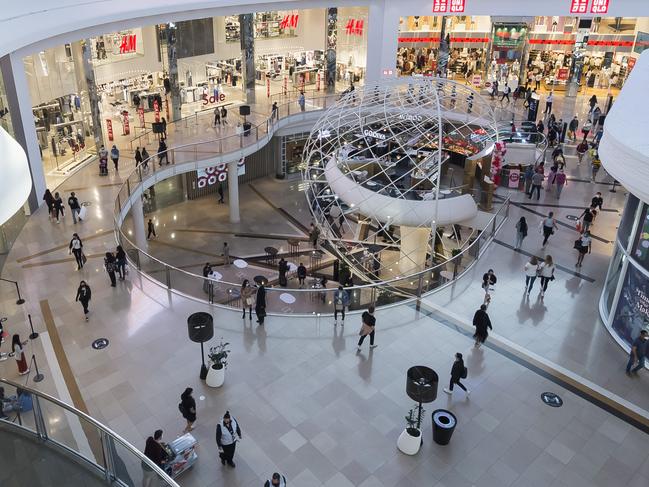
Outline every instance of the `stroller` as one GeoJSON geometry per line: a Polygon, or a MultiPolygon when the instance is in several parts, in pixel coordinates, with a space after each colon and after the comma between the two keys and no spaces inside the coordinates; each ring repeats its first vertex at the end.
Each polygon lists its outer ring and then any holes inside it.
{"type": "Polygon", "coordinates": [[[107,157],[101,157],[99,161],[99,167],[100,171],[99,175],[102,176],[106,176],[108,175],[108,171],[107,166],[108,168],[107,161],[107,157]]]}

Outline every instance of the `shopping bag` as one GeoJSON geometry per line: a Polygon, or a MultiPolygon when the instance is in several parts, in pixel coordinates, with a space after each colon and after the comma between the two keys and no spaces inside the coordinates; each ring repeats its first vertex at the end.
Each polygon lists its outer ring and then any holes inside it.
{"type": "Polygon", "coordinates": [[[82,263],[85,265],[87,262],[87,258],[85,254],[86,253],[82,253],[81,257],[82,259],[82,263]]]}
{"type": "Polygon", "coordinates": [[[580,234],[582,231],[582,225],[581,221],[577,221],[576,225],[576,229],[580,234]]]}
{"type": "Polygon", "coordinates": [[[87,207],[85,206],[81,206],[81,207],[78,214],[79,219],[84,220],[86,219],[87,213],[87,207]]]}

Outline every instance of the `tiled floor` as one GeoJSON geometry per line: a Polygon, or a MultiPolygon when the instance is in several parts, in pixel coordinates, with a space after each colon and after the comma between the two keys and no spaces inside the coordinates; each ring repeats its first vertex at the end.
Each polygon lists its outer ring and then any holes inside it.
{"type": "MultiPolygon", "coordinates": [[[[210,309],[205,305],[172,294],[134,273],[115,289],[110,288],[98,258],[91,258],[83,271],[77,272],[66,251],[71,232],[79,230],[89,255],[112,249],[112,210],[117,186],[128,173],[126,169],[99,180],[93,167],[82,169],[61,186],[77,189],[82,200],[91,202],[89,220],[76,226],[67,218],[60,226],[49,222],[42,208],[30,218],[9,257],[2,276],[19,280],[28,303],[17,309],[12,291],[2,290],[0,311],[10,317],[6,329],[28,335],[24,314],[31,313],[38,330],[42,332],[39,301],[47,299],[81,393],[92,415],[141,448],[154,429],[162,427],[168,440],[184,427],[176,406],[183,388],[193,386],[198,404],[197,437],[200,443],[198,465],[179,479],[182,486],[257,486],[276,469],[285,474],[292,485],[307,486],[574,486],[647,485],[649,477],[649,440],[647,435],[490,348],[473,350],[469,338],[404,305],[378,312],[377,350],[355,354],[359,318],[350,315],[344,331],[324,318],[270,318],[264,329],[241,319],[239,314],[211,308],[217,329],[215,336],[230,342],[232,351],[225,387],[213,391],[198,379],[200,347],[187,339],[185,321],[192,312],[210,309]],[[470,401],[459,390],[451,400],[443,392],[427,409],[423,450],[413,458],[396,451],[396,438],[405,425],[403,418],[412,404],[405,394],[405,370],[416,363],[433,367],[445,382],[456,350],[465,353],[469,373],[470,401]],[[237,469],[222,469],[216,458],[214,423],[228,409],[240,420],[245,435],[237,454],[237,469]],[[444,448],[431,443],[430,414],[437,407],[448,407],[457,414],[460,422],[450,445],[444,448]],[[80,304],[74,302],[76,287],[83,277],[93,288],[90,322],[83,322],[80,304]],[[548,390],[562,396],[565,406],[556,410],[541,403],[540,394],[548,390]],[[90,343],[97,337],[108,337],[111,346],[102,351],[91,350],[90,343]],[[52,250],[33,259],[27,257],[45,250],[52,250]]],[[[488,267],[493,267],[500,278],[490,310],[495,332],[606,387],[640,406],[648,409],[647,378],[627,379],[622,370],[626,357],[598,321],[596,306],[612,245],[597,240],[581,271],[590,281],[574,274],[573,231],[563,225],[543,252],[533,230],[522,249],[533,254],[551,253],[563,269],[543,300],[522,301],[521,267],[526,257],[501,244],[493,245],[475,271],[431,299],[468,319],[482,299],[476,278],[488,267]]],[[[597,188],[603,190],[606,208],[620,209],[624,193],[609,194],[607,185],[570,181],[559,204],[581,208],[597,188]]],[[[52,379],[57,364],[47,361],[43,336],[30,344],[47,379],[38,388],[59,396],[60,392],[52,379]]],[[[608,241],[613,240],[618,214],[605,212],[599,216],[593,233],[608,241]]],[[[535,224],[548,206],[512,208],[511,225],[523,213],[535,224]]],[[[572,178],[585,179],[589,169],[567,158],[572,178]]],[[[17,378],[14,361],[0,362],[0,375],[17,378]]],[[[561,222],[578,209],[556,209],[561,222]]],[[[514,233],[504,228],[499,240],[510,244],[514,233]]],[[[541,204],[558,204],[551,194],[543,194],[541,204]]],[[[518,195],[513,201],[530,203],[518,195]]]]}

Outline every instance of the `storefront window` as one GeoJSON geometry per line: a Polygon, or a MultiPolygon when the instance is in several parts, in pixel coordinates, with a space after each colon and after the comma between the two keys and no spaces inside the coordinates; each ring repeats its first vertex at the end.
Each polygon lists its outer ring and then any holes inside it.
{"type": "Polygon", "coordinates": [[[625,255],[616,244],[614,254],[611,260],[608,273],[604,287],[604,298],[606,305],[606,314],[610,313],[618,283],[623,264],[623,258],[625,255]]]}
{"type": "Polygon", "coordinates": [[[527,24],[515,23],[495,23],[492,28],[492,57],[490,61],[488,76],[490,81],[498,80],[499,82],[506,83],[513,89],[517,87],[519,83],[520,66],[528,32],[528,28],[527,24]]]}
{"type": "Polygon", "coordinates": [[[635,235],[633,239],[633,246],[631,252],[632,258],[643,267],[649,271],[649,206],[643,203],[643,206],[635,235]]]}
{"type": "Polygon", "coordinates": [[[2,73],[0,73],[0,124],[9,134],[13,136],[13,127],[11,121],[11,117],[9,111],[9,107],[4,84],[2,73]]]}
{"type": "Polygon", "coordinates": [[[90,39],[91,54],[94,65],[107,64],[113,62],[132,58],[144,55],[144,41],[141,28],[134,29],[128,29],[95,37],[90,39]]]}
{"type": "Polygon", "coordinates": [[[365,77],[367,54],[368,7],[340,7],[338,9],[336,58],[337,62],[337,70],[336,77],[337,81],[345,86],[349,86],[350,82],[363,84],[365,77]]]}
{"type": "Polygon", "coordinates": [[[627,248],[636,217],[637,208],[640,203],[639,199],[633,195],[629,194],[618,229],[617,238],[622,244],[624,248],[627,248]]]}
{"type": "Polygon", "coordinates": [[[617,307],[611,324],[613,331],[629,345],[638,335],[640,330],[646,328],[649,323],[649,277],[633,265],[631,260],[630,264],[627,268],[626,274],[623,279],[621,291],[617,307]]]}
{"type": "Polygon", "coordinates": [[[296,174],[300,172],[303,168],[303,161],[302,154],[309,137],[309,132],[303,132],[282,137],[281,152],[283,167],[283,173],[287,175],[296,174]]]}
{"type": "MultiPolygon", "coordinates": [[[[255,39],[265,39],[278,38],[297,37],[297,30],[300,20],[300,12],[295,11],[280,11],[258,12],[254,14],[254,33],[255,39]]],[[[226,42],[239,42],[240,38],[240,24],[238,15],[225,16],[225,38],[226,42]]]]}

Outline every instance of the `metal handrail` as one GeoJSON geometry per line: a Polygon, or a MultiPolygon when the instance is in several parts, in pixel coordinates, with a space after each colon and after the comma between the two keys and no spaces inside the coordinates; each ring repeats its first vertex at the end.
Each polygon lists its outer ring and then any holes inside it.
{"type": "MultiPolygon", "coordinates": [[[[165,481],[168,487],[179,487],[179,485],[152,461],[136,448],[112,430],[85,413],[72,406],[71,406],[48,394],[4,378],[0,378],[0,384],[6,384],[16,389],[20,389],[26,391],[34,397],[34,408],[36,432],[40,438],[52,442],[65,449],[74,453],[103,470],[108,474],[114,474],[114,472],[110,472],[107,466],[102,466],[84,455],[79,451],[72,450],[68,445],[59,442],[49,437],[46,430],[41,430],[46,423],[43,417],[36,417],[37,412],[42,414],[43,410],[39,402],[42,399],[59,407],[79,418],[87,422],[108,438],[118,443],[134,456],[136,457],[139,462],[144,463],[155,472],[161,480],[165,481]]],[[[23,430],[30,431],[30,429],[23,426],[13,424],[23,430]]]]}

